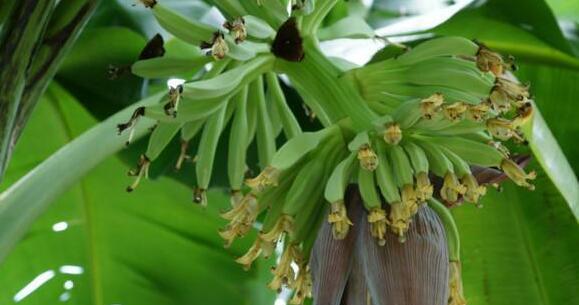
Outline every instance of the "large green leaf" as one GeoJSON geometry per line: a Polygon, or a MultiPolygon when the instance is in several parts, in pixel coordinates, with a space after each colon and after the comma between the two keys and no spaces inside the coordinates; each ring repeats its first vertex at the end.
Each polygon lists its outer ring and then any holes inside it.
{"type": "MultiPolygon", "coordinates": [[[[126,166],[112,156],[59,197],[51,208],[38,219],[0,268],[0,304],[50,304],[60,302],[79,304],[194,304],[200,301],[209,304],[247,304],[259,297],[262,303],[271,303],[272,294],[264,294],[265,286],[256,284],[257,272],[245,272],[233,260],[249,246],[244,241],[229,249],[224,249],[216,231],[224,224],[217,215],[218,209],[224,209],[228,204],[227,195],[214,192],[211,196],[211,208],[205,210],[191,203],[191,191],[186,187],[164,177],[152,183],[147,183],[130,195],[123,191],[131,179],[125,176],[126,166]]],[[[52,86],[35,113],[16,149],[14,161],[9,169],[7,183],[14,181],[61,146],[80,134],[95,122],[77,103],[60,88],[52,86]]],[[[41,193],[52,184],[44,183],[27,191],[41,193]]],[[[24,206],[30,202],[19,202],[24,206]]],[[[92,158],[89,152],[85,158],[92,158]]]]}
{"type": "Polygon", "coordinates": [[[485,197],[483,209],[478,209],[471,205],[455,209],[454,214],[457,220],[461,237],[464,285],[466,297],[469,305],[519,305],[579,304],[579,293],[576,288],[579,284],[579,263],[576,258],[579,251],[579,233],[575,218],[566,206],[564,201],[542,172],[537,181],[537,191],[531,192],[517,187],[510,183],[505,186],[504,192],[500,193],[493,191],[485,197]]]}

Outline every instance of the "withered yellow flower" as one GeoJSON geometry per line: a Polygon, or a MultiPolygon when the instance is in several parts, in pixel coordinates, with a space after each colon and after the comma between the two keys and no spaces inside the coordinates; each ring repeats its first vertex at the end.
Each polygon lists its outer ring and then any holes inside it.
{"type": "Polygon", "coordinates": [[[284,233],[292,231],[294,221],[292,216],[286,215],[281,215],[277,220],[273,228],[269,232],[265,232],[261,234],[261,238],[266,241],[271,242],[277,242],[284,233]]]}
{"type": "Polygon", "coordinates": [[[512,121],[502,118],[491,118],[486,121],[486,125],[487,129],[491,134],[492,136],[496,138],[504,141],[508,140],[512,138],[519,142],[524,142],[524,139],[520,133],[517,129],[517,126],[514,125],[512,121]]]}
{"type": "Polygon", "coordinates": [[[534,180],[536,177],[536,173],[533,171],[529,173],[525,173],[525,172],[518,164],[513,161],[509,159],[504,159],[501,163],[500,167],[511,180],[520,186],[526,187],[531,190],[534,190],[534,185],[530,184],[527,180],[534,180]]]}
{"type": "Polygon", "coordinates": [[[483,121],[487,116],[490,109],[490,107],[489,102],[485,101],[475,105],[469,105],[468,108],[466,115],[468,119],[478,122],[483,121]]]}
{"type": "Polygon", "coordinates": [[[410,226],[411,217],[407,208],[401,203],[396,202],[390,204],[390,212],[388,216],[387,224],[389,225],[392,232],[397,235],[400,242],[405,242],[405,234],[408,230],[410,226]]]}
{"type": "Polygon", "coordinates": [[[463,195],[466,201],[474,203],[478,205],[479,198],[486,194],[486,187],[480,185],[476,179],[471,173],[467,175],[463,176],[461,180],[462,184],[466,187],[466,191],[463,195]]]}
{"type": "Polygon", "coordinates": [[[461,120],[467,110],[467,107],[465,103],[461,102],[455,102],[455,103],[448,105],[443,106],[443,113],[446,118],[450,121],[454,121],[461,120]]]}
{"type": "Polygon", "coordinates": [[[431,119],[436,112],[438,112],[444,101],[443,95],[440,93],[435,93],[429,97],[421,100],[420,105],[420,110],[422,114],[422,117],[426,119],[431,119]]]}
{"type": "Polygon", "coordinates": [[[245,182],[247,186],[248,186],[252,189],[254,193],[260,193],[270,186],[277,186],[280,173],[280,171],[274,167],[268,166],[256,177],[251,179],[247,179],[245,182]]]}
{"type": "Polygon", "coordinates": [[[416,197],[419,202],[424,202],[432,197],[433,191],[433,187],[431,183],[427,173],[425,172],[421,172],[416,175],[416,180],[415,191],[416,197]]]}
{"type": "Polygon", "coordinates": [[[350,220],[347,215],[347,211],[343,201],[339,201],[331,204],[331,210],[328,216],[328,222],[332,225],[332,229],[333,235],[335,239],[344,239],[347,235],[352,224],[350,220]]]}
{"type": "Polygon", "coordinates": [[[378,244],[382,246],[385,244],[385,237],[387,226],[386,211],[380,208],[374,208],[369,212],[368,217],[368,221],[370,225],[371,229],[371,235],[378,240],[378,244]]]}
{"type": "Polygon", "coordinates": [[[402,139],[402,132],[398,123],[391,123],[387,125],[385,130],[383,134],[383,138],[386,143],[393,145],[397,145],[402,139]]]}
{"type": "Polygon", "coordinates": [[[299,271],[296,279],[292,286],[294,291],[294,295],[290,301],[290,304],[298,305],[303,303],[306,298],[311,298],[312,292],[312,286],[313,286],[311,274],[308,266],[303,264],[299,266],[299,271]]]}
{"type": "Polygon", "coordinates": [[[466,191],[466,187],[459,182],[457,177],[453,172],[449,172],[445,175],[443,185],[440,191],[441,198],[448,202],[453,203],[459,199],[459,195],[463,195],[466,191]]]}
{"type": "Polygon", "coordinates": [[[449,282],[449,300],[448,305],[466,305],[466,301],[463,295],[463,288],[461,276],[460,263],[455,261],[450,261],[449,282]]]}
{"type": "Polygon", "coordinates": [[[357,157],[360,162],[360,166],[365,169],[370,171],[374,171],[377,167],[378,165],[378,158],[376,154],[369,145],[364,145],[358,150],[357,157]]]}
{"type": "Polygon", "coordinates": [[[292,287],[295,280],[295,273],[292,267],[292,262],[301,261],[302,257],[300,252],[296,245],[289,245],[284,251],[281,257],[279,263],[271,270],[274,275],[272,281],[268,285],[269,288],[276,291],[281,291],[281,289],[284,285],[292,287]]]}

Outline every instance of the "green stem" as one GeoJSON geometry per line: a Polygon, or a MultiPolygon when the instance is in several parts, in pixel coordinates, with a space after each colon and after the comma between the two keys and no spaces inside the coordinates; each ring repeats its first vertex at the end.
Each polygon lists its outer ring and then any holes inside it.
{"type": "Polygon", "coordinates": [[[276,68],[278,72],[287,74],[293,85],[304,98],[306,103],[316,112],[321,112],[327,115],[329,122],[324,123],[324,125],[332,124],[346,117],[351,117],[353,128],[359,131],[372,128],[372,121],[378,117],[368,106],[356,89],[348,80],[344,80],[340,79],[341,73],[323,53],[319,49],[316,42],[310,38],[304,41],[305,56],[304,60],[300,62],[291,62],[280,59],[276,61],[276,68]]]}
{"type": "MultiPolygon", "coordinates": [[[[117,113],[80,136],[62,148],[15,183],[8,189],[0,195],[0,247],[0,263],[6,256],[10,250],[25,233],[33,222],[53,201],[103,160],[125,147],[126,136],[114,136],[116,125],[130,117],[136,107],[152,105],[158,103],[164,92],[154,95],[117,113]]],[[[134,135],[135,139],[145,135],[156,122],[146,118],[141,118],[137,124],[134,135]]]]}

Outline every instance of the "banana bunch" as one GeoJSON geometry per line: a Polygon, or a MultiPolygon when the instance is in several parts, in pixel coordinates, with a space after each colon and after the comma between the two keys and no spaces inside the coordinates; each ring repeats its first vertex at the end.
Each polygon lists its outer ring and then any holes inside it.
{"type": "Polygon", "coordinates": [[[255,1],[211,0],[229,19],[220,29],[187,18],[153,0],[142,1],[152,11],[159,24],[180,41],[193,46],[192,59],[166,60],[162,57],[142,60],[133,65],[133,71],[139,75],[170,76],[188,69],[206,69],[194,79],[171,89],[155,105],[137,108],[127,122],[118,125],[119,133],[127,131],[129,144],[135,126],[141,117],[157,120],[146,151],[129,174],[137,178],[126,190],[133,191],[148,172],[151,162],[158,158],[176,135],[180,134],[181,149],[175,165],[178,170],[186,162],[195,162],[196,183],[193,200],[202,205],[207,205],[206,190],[210,187],[216,153],[221,138],[227,135],[227,174],[231,191],[231,208],[220,215],[229,222],[219,233],[227,247],[257,226],[261,229],[251,248],[236,261],[248,269],[259,256],[271,256],[279,242],[284,249],[268,286],[276,291],[285,286],[294,290],[291,304],[300,304],[311,295],[312,283],[308,265],[317,230],[326,214],[335,239],[344,239],[354,224],[349,217],[344,196],[349,185],[356,184],[366,208],[371,234],[379,245],[385,244],[387,234],[395,234],[402,243],[419,208],[427,204],[437,212],[446,228],[451,264],[449,305],[463,305],[458,233],[448,208],[464,201],[478,204],[486,189],[473,172],[473,167],[498,168],[517,184],[532,189],[533,172],[527,173],[514,161],[503,144],[512,139],[515,144],[526,143],[519,129],[534,113],[527,86],[516,83],[507,73],[515,68],[510,58],[505,59],[481,45],[459,37],[444,37],[425,42],[399,56],[342,73],[336,69],[325,70],[323,54],[311,49],[304,61],[305,48],[315,48],[315,42],[302,42],[298,29],[317,29],[319,22],[336,1],[292,1],[293,7],[303,15],[288,18],[288,0],[255,1]],[[307,103],[319,116],[325,128],[314,132],[303,132],[287,103],[276,73],[284,71],[307,103]],[[248,179],[247,153],[253,142],[256,146],[260,174],[248,179]],[[307,81],[299,81],[300,76],[311,81],[314,76],[338,86],[334,92],[323,86],[310,87],[307,81]],[[362,103],[345,106],[344,99],[356,100],[360,95],[362,103]],[[197,150],[191,158],[189,145],[198,140],[197,150]],[[282,132],[286,141],[280,148],[276,141],[282,132]]]}
{"type": "MultiPolygon", "coordinates": [[[[275,57],[269,51],[276,34],[271,25],[259,15],[241,17],[237,14],[224,24],[222,29],[189,19],[156,1],[141,1],[145,7],[150,8],[158,23],[178,40],[182,46],[177,49],[189,52],[192,59],[186,59],[186,55],[179,54],[179,59],[159,57],[137,61],[132,68],[134,73],[145,76],[166,77],[183,73],[185,69],[194,70],[206,65],[207,71],[193,80],[170,89],[156,105],[137,108],[127,123],[118,124],[119,134],[125,131],[129,134],[127,144],[131,143],[134,128],[142,116],[159,121],[151,135],[147,150],[140,158],[136,168],[128,173],[137,178],[127,190],[132,192],[143,177],[147,177],[150,165],[162,152],[179,131],[181,138],[181,151],[175,166],[179,170],[185,161],[192,160],[195,164],[197,186],[194,192],[194,202],[206,205],[206,191],[210,184],[218,142],[230,125],[228,152],[227,173],[232,193],[232,202],[236,205],[240,200],[240,192],[247,169],[246,160],[248,147],[255,141],[257,146],[259,163],[262,169],[269,164],[276,150],[276,139],[283,130],[286,140],[301,134],[301,128],[287,104],[277,76],[273,71],[275,57]],[[189,144],[194,138],[198,138],[196,157],[189,157],[189,144]],[[199,48],[208,50],[204,56],[199,48]]],[[[235,1],[218,1],[231,12],[247,12],[235,1]]]]}
{"type": "MultiPolygon", "coordinates": [[[[384,245],[386,234],[396,234],[402,243],[420,206],[428,204],[437,212],[445,226],[449,245],[451,276],[449,280],[451,295],[448,303],[454,305],[465,304],[460,276],[459,241],[457,230],[448,208],[464,201],[477,204],[486,192],[486,185],[479,183],[473,172],[472,167],[499,168],[518,185],[532,189],[533,172],[527,173],[510,158],[510,153],[502,143],[511,139],[516,143],[525,142],[518,129],[532,114],[532,105],[528,98],[527,88],[494,73],[506,71],[511,66],[489,55],[488,49],[484,59],[479,54],[483,49],[471,43],[454,54],[443,48],[448,42],[435,41],[399,57],[395,63],[378,63],[404,71],[418,70],[422,63],[432,69],[434,60],[451,64],[450,68],[419,76],[439,81],[426,87],[433,91],[424,97],[408,96],[403,98],[386,113],[372,122],[373,129],[358,132],[347,118],[316,133],[304,133],[289,141],[274,154],[268,167],[256,177],[245,182],[252,188],[248,196],[257,202],[255,209],[245,208],[239,218],[255,220],[260,210],[266,213],[264,226],[247,254],[237,260],[247,268],[261,255],[269,256],[278,241],[284,241],[285,251],[270,287],[278,290],[283,284],[297,290],[298,276],[286,265],[294,262],[300,265],[308,254],[310,237],[301,232],[315,228],[317,216],[324,202],[329,203],[328,221],[336,239],[345,239],[352,224],[343,198],[348,185],[356,183],[367,211],[372,235],[380,245],[384,245]],[[469,100],[458,100],[458,95],[447,94],[451,85],[469,100]],[[492,92],[502,92],[502,105],[492,99],[492,92]],[[464,74],[472,75],[465,86],[458,82],[464,74]],[[447,72],[456,74],[453,81],[443,78],[447,72]],[[481,62],[485,62],[489,71],[481,71],[481,62]],[[468,54],[480,57],[469,60],[468,54]]],[[[246,231],[236,229],[236,222],[232,221],[227,228],[229,238],[242,236],[246,231]]]]}

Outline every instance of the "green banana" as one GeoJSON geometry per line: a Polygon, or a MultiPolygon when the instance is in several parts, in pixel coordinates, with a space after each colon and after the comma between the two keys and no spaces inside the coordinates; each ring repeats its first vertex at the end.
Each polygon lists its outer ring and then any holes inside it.
{"type": "Polygon", "coordinates": [[[247,100],[248,88],[246,86],[232,98],[236,106],[235,113],[231,127],[228,149],[228,164],[227,168],[228,172],[229,183],[232,190],[240,190],[243,184],[246,168],[246,157],[248,132],[247,111],[247,100]]]}
{"type": "Polygon", "coordinates": [[[443,37],[429,40],[422,43],[412,49],[411,50],[395,59],[399,64],[409,65],[434,57],[445,57],[454,56],[465,57],[474,56],[478,53],[479,46],[472,41],[462,37],[452,36],[447,37],[443,37]]]}
{"type": "Polygon", "coordinates": [[[156,4],[153,9],[153,13],[156,19],[162,27],[174,36],[186,42],[196,46],[200,45],[202,41],[209,40],[217,29],[205,24],[195,21],[189,19],[160,4],[156,4]]]}
{"type": "Polygon", "coordinates": [[[276,150],[275,138],[268,112],[264,92],[264,85],[262,77],[258,77],[254,82],[250,84],[250,90],[252,93],[251,97],[256,99],[258,107],[257,126],[257,143],[259,164],[262,169],[269,165],[276,150]]]}
{"type": "Polygon", "coordinates": [[[166,147],[181,128],[182,124],[168,123],[159,123],[155,128],[151,134],[150,138],[148,142],[148,146],[145,154],[150,161],[154,161],[166,147]]]}
{"type": "Polygon", "coordinates": [[[210,2],[214,3],[218,8],[231,17],[242,16],[246,15],[247,13],[239,1],[235,0],[211,0],[210,2]]]}
{"type": "Polygon", "coordinates": [[[195,197],[195,201],[205,206],[207,203],[205,193],[209,185],[211,179],[217,146],[224,124],[224,120],[226,109],[225,105],[224,105],[209,118],[203,130],[199,145],[199,150],[197,154],[196,169],[196,174],[198,187],[197,192],[195,197]]]}
{"type": "Polygon", "coordinates": [[[429,173],[429,163],[426,154],[422,148],[414,143],[409,141],[408,141],[403,144],[403,147],[407,154],[410,160],[413,169],[416,174],[423,172],[424,173],[429,173]]]}
{"type": "Polygon", "coordinates": [[[447,148],[443,146],[441,146],[441,151],[443,151],[445,155],[448,159],[453,165],[454,170],[455,174],[459,177],[464,177],[465,175],[469,175],[471,174],[470,167],[466,161],[465,161],[459,156],[447,148]]]}
{"type": "Polygon", "coordinates": [[[205,120],[197,120],[199,121],[194,121],[183,124],[181,130],[181,147],[179,156],[175,164],[175,169],[177,170],[181,169],[184,161],[189,158],[187,152],[189,145],[189,141],[195,137],[201,129],[205,123],[205,120]]]}
{"type": "Polygon", "coordinates": [[[294,216],[304,209],[307,204],[316,193],[319,192],[322,185],[322,181],[324,174],[324,165],[322,161],[313,158],[302,167],[299,172],[296,179],[293,183],[285,198],[285,202],[283,208],[283,214],[294,216]]]}
{"type": "Polygon", "coordinates": [[[420,104],[421,100],[419,99],[411,100],[403,103],[398,107],[396,109],[392,114],[393,119],[399,124],[401,129],[407,129],[411,127],[416,123],[422,118],[422,114],[420,110],[420,104]]]}
{"type": "Polygon", "coordinates": [[[215,111],[227,100],[240,89],[258,76],[270,69],[274,59],[270,56],[260,56],[239,66],[213,77],[190,83],[183,84],[182,101],[179,112],[175,117],[167,116],[162,105],[158,105],[146,108],[145,112],[145,116],[162,121],[177,122],[183,122],[195,120],[202,118],[215,111]]]}
{"type": "Polygon", "coordinates": [[[165,78],[172,77],[189,73],[194,73],[202,68],[211,61],[211,58],[207,56],[201,56],[188,59],[178,58],[162,57],[143,60],[140,60],[134,63],[131,67],[131,72],[136,75],[145,78],[165,78]]]}
{"type": "Polygon", "coordinates": [[[184,88],[183,97],[189,100],[196,101],[217,98],[223,98],[228,96],[235,92],[258,76],[269,70],[273,67],[273,56],[267,55],[262,55],[240,65],[223,73],[209,79],[183,84],[184,88]]]}
{"type": "Polygon", "coordinates": [[[503,153],[502,153],[492,146],[488,144],[458,136],[452,137],[426,137],[421,136],[421,138],[446,148],[459,156],[469,164],[482,166],[485,167],[490,167],[499,166],[501,162],[505,157],[503,153]]]}
{"type": "Polygon", "coordinates": [[[382,195],[389,204],[400,202],[401,199],[394,176],[395,176],[394,171],[392,165],[388,159],[387,151],[384,144],[378,144],[376,145],[379,158],[379,162],[378,167],[376,171],[376,179],[382,195]]]}
{"type": "Polygon", "coordinates": [[[430,142],[426,141],[416,141],[415,143],[423,149],[426,154],[429,163],[429,167],[434,174],[440,177],[444,177],[448,172],[454,172],[454,168],[452,163],[446,156],[439,146],[430,142]]]}
{"type": "Polygon", "coordinates": [[[324,192],[324,196],[325,200],[331,203],[343,201],[346,189],[351,177],[352,171],[355,167],[356,163],[356,154],[351,152],[348,157],[340,162],[334,169],[331,174],[326,184],[324,192]]]}
{"type": "Polygon", "coordinates": [[[273,157],[270,166],[280,170],[286,169],[296,163],[309,153],[318,147],[322,141],[336,132],[335,128],[331,127],[315,132],[304,132],[286,142],[276,153],[273,157]]]}
{"type": "Polygon", "coordinates": [[[281,87],[278,81],[277,77],[275,73],[267,73],[266,76],[267,85],[273,104],[275,104],[278,110],[278,112],[285,135],[287,139],[291,139],[302,132],[299,124],[288,105],[281,87]]]}
{"type": "Polygon", "coordinates": [[[317,194],[323,195],[324,185],[327,177],[331,171],[330,169],[334,164],[333,160],[340,156],[340,150],[336,147],[340,139],[336,137],[332,137],[324,141],[321,147],[316,151],[314,155],[310,157],[308,162],[304,164],[297,175],[297,178],[292,185],[285,198],[285,203],[283,209],[283,214],[294,216],[304,209],[307,202],[317,194]]]}
{"type": "Polygon", "coordinates": [[[198,121],[194,121],[188,122],[182,125],[181,132],[181,139],[185,141],[189,141],[196,136],[206,122],[205,120],[196,120],[198,121]]]}
{"type": "Polygon", "coordinates": [[[399,146],[392,146],[389,150],[389,154],[391,163],[393,168],[395,179],[397,186],[401,188],[406,185],[413,185],[414,182],[413,177],[413,170],[410,161],[403,148],[399,146]]]}
{"type": "Polygon", "coordinates": [[[373,209],[381,207],[381,200],[376,188],[376,183],[374,173],[373,171],[370,171],[359,168],[358,173],[358,187],[366,209],[369,211],[373,209]]]}
{"type": "Polygon", "coordinates": [[[243,17],[245,21],[246,26],[248,35],[260,39],[272,39],[276,36],[276,31],[267,23],[261,19],[251,15],[247,15],[243,17]]]}

